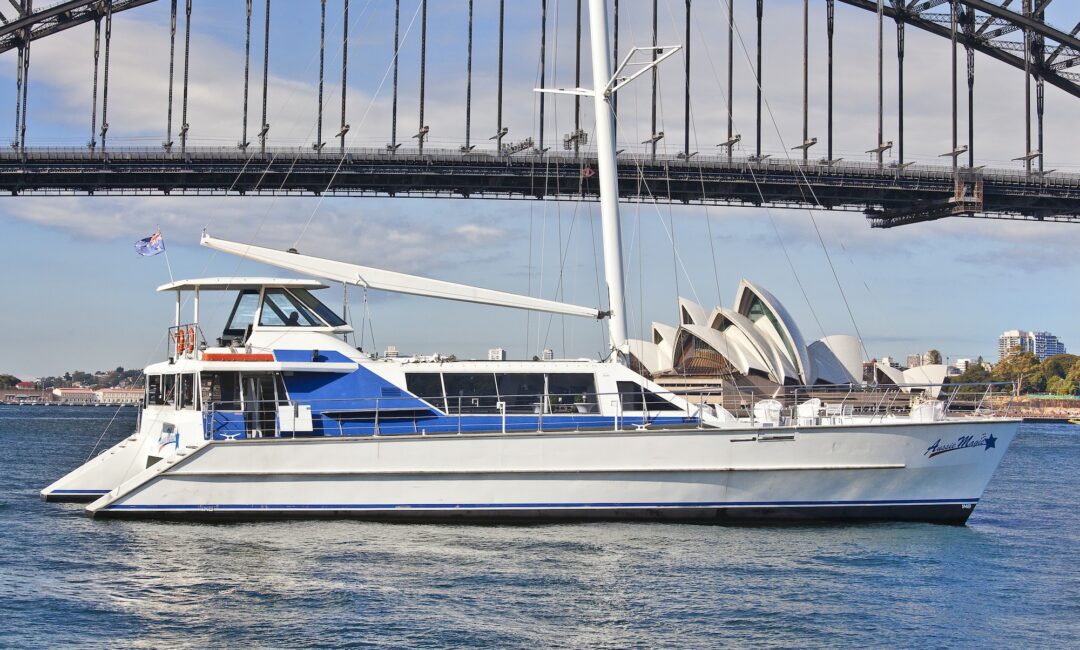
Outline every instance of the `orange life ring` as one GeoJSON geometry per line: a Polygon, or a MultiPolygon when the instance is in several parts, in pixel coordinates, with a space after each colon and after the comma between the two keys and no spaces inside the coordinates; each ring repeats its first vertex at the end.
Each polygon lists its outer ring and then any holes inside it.
{"type": "Polygon", "coordinates": [[[184,328],[177,328],[176,335],[176,353],[177,357],[181,356],[184,352],[186,347],[185,338],[185,332],[184,328]]]}
{"type": "Polygon", "coordinates": [[[186,350],[188,354],[193,353],[195,346],[195,331],[193,326],[189,326],[187,329],[187,341],[186,350]]]}

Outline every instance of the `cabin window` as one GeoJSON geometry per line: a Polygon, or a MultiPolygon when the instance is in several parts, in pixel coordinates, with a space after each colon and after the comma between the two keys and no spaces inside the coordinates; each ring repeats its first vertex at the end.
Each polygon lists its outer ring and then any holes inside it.
{"type": "Polygon", "coordinates": [[[145,401],[147,406],[152,405],[159,405],[164,404],[164,395],[161,375],[148,375],[146,386],[146,397],[145,401]]]}
{"type": "Polygon", "coordinates": [[[173,405],[176,403],[176,376],[171,374],[163,376],[163,395],[162,404],[173,405]]]}
{"type": "Polygon", "coordinates": [[[180,374],[180,406],[184,409],[194,409],[196,404],[195,393],[195,375],[191,373],[180,374]]]}
{"type": "Polygon", "coordinates": [[[294,298],[283,289],[266,289],[259,324],[263,326],[312,327],[322,326],[323,324],[308,307],[294,298]]]}
{"type": "Polygon", "coordinates": [[[289,291],[292,295],[320,317],[330,326],[335,327],[347,325],[345,320],[320,301],[306,289],[293,289],[289,291]]]}
{"type": "Polygon", "coordinates": [[[549,402],[553,412],[568,412],[575,409],[574,404],[597,404],[594,374],[576,373],[548,374],[548,388],[549,402]]]}
{"type": "Polygon", "coordinates": [[[495,374],[500,400],[506,403],[506,412],[511,413],[530,413],[539,412],[539,408],[543,403],[543,398],[545,390],[544,374],[506,373],[495,374]]]}
{"type": "Polygon", "coordinates": [[[241,404],[239,374],[235,372],[204,372],[201,376],[201,391],[203,404],[213,404],[218,410],[240,410],[241,404]]]}
{"type": "Polygon", "coordinates": [[[618,381],[617,385],[620,396],[623,411],[679,411],[684,410],[654,392],[632,381],[618,381]]]}
{"type": "Polygon", "coordinates": [[[248,327],[253,324],[258,305],[258,290],[244,290],[238,296],[224,331],[225,335],[245,336],[248,327]]]}
{"type": "Polygon", "coordinates": [[[443,375],[447,399],[448,412],[455,413],[488,413],[497,412],[496,405],[498,400],[494,374],[490,373],[475,374],[455,373],[447,373],[443,375]]]}
{"type": "Polygon", "coordinates": [[[442,382],[440,373],[406,373],[406,382],[407,390],[415,395],[428,402],[440,409],[446,410],[446,405],[444,399],[442,382]]]}

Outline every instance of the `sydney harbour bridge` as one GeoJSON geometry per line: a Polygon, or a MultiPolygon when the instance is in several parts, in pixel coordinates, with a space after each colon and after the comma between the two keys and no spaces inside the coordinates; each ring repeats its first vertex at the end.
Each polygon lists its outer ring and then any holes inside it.
{"type": "MultiPolygon", "coordinates": [[[[800,42],[803,89],[801,106],[784,106],[784,111],[801,111],[803,133],[789,134],[799,144],[785,157],[762,151],[763,96],[770,80],[762,77],[764,5],[771,0],[724,0],[707,5],[701,0],[665,0],[661,5],[684,21],[684,38],[658,40],[658,0],[613,0],[614,67],[633,51],[618,36],[628,10],[651,19],[651,44],[688,44],[696,11],[727,12],[726,32],[713,35],[728,51],[719,79],[726,102],[727,128],[720,124],[706,152],[691,149],[691,100],[703,56],[688,47],[671,62],[680,78],[683,141],[666,153],[656,151],[665,134],[657,128],[657,72],[652,67],[651,134],[642,151],[619,153],[619,191],[624,200],[656,200],[680,203],[838,209],[865,213],[873,227],[889,227],[952,216],[1080,222],[1080,175],[1045,168],[1044,150],[1054,137],[1043,132],[1047,84],[1080,108],[1080,25],[1053,25],[1045,17],[1052,0],[807,0],[789,5],[802,8],[800,31],[770,37],[800,42]],[[876,37],[876,50],[863,53],[876,70],[877,136],[866,161],[843,160],[834,153],[835,45],[846,36],[836,30],[836,11],[858,12],[876,37]],[[948,40],[953,56],[937,70],[916,73],[950,76],[952,91],[939,105],[937,118],[951,126],[952,148],[931,165],[904,160],[904,47],[907,28],[948,40]],[[977,57],[988,57],[1021,71],[1025,104],[1015,122],[1025,132],[1025,145],[1011,168],[993,168],[978,161],[974,87],[977,57]],[[753,83],[736,86],[733,73],[736,5],[752,9],[757,38],[748,58],[755,62],[753,83]],[[808,129],[810,72],[825,84],[826,131],[812,138],[808,129]],[[733,97],[745,93],[754,97],[753,132],[741,135],[733,129],[733,97]],[[895,66],[897,102],[884,106],[884,66],[895,66]],[[811,37],[824,40],[827,56],[811,60],[806,46],[811,37]],[[809,24],[809,3],[825,6],[825,24],[809,24]],[[897,56],[884,59],[885,25],[897,56]],[[886,111],[895,123],[895,135],[887,137],[883,127],[886,111]]],[[[393,20],[383,27],[393,34],[392,120],[385,147],[347,147],[350,128],[347,112],[349,0],[313,0],[304,7],[319,14],[318,103],[314,143],[301,147],[276,144],[268,110],[269,51],[296,44],[272,42],[270,24],[279,0],[235,0],[245,12],[236,32],[244,47],[244,86],[235,106],[244,126],[238,146],[210,147],[189,143],[188,104],[191,23],[201,9],[199,0],[157,0],[169,6],[168,101],[160,107],[164,141],[154,148],[117,147],[109,141],[109,76],[114,14],[137,10],[155,0],[0,0],[0,65],[15,65],[15,128],[11,146],[0,151],[0,191],[16,195],[223,195],[411,196],[564,199],[596,197],[595,165],[577,105],[573,130],[545,134],[545,94],[540,94],[536,132],[510,138],[502,116],[521,108],[504,102],[504,64],[524,48],[505,46],[507,15],[526,15],[536,26],[535,52],[541,87],[550,86],[551,0],[450,1],[461,4],[461,41],[468,49],[461,76],[469,91],[461,108],[465,142],[456,149],[432,146],[425,116],[425,68],[428,64],[428,0],[406,0],[419,14],[419,57],[401,57],[402,0],[379,0],[393,6],[393,20]],[[34,106],[27,96],[34,79],[31,53],[42,39],[63,39],[75,29],[93,30],[93,51],[71,55],[94,58],[89,141],[84,147],[60,148],[34,145],[34,106]],[[485,125],[483,139],[474,139],[472,78],[481,65],[494,68],[498,86],[495,128],[485,125]],[[474,57],[474,11],[497,11],[498,57],[474,57]],[[399,101],[399,67],[418,67],[419,105],[399,101]],[[323,86],[331,75],[342,80],[340,113],[324,101],[323,86]],[[340,41],[332,44],[326,36],[327,11],[342,15],[340,41]],[[340,69],[328,70],[325,51],[340,52],[340,69]],[[250,68],[262,69],[261,83],[251,83],[250,68]]],[[[570,38],[576,53],[575,80],[580,86],[583,14],[576,0],[576,31],[570,38]]]]}

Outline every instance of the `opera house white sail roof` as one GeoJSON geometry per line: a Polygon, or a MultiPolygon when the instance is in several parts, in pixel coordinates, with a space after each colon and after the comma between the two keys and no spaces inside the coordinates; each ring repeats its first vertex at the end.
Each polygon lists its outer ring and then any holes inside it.
{"type": "Polygon", "coordinates": [[[753,377],[780,385],[848,384],[861,382],[863,357],[859,340],[850,335],[831,335],[807,344],[791,315],[774,295],[745,279],[739,283],[733,308],[718,306],[707,312],[704,307],[684,298],[679,299],[680,323],[676,326],[652,323],[652,341],[629,340],[629,351],[635,365],[651,376],[676,375],[715,375],[727,377],[753,377]]]}

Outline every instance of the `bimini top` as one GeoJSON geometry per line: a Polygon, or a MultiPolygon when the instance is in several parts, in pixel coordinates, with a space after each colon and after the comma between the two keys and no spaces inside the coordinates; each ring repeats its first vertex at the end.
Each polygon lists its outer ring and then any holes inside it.
{"type": "Polygon", "coordinates": [[[287,288],[323,289],[329,286],[317,280],[288,278],[250,277],[213,277],[196,279],[180,280],[162,285],[157,288],[157,292],[190,290],[211,291],[257,289],[267,286],[287,288]]]}

